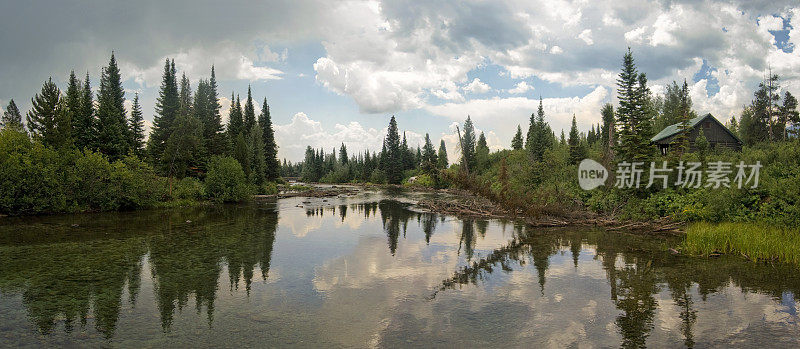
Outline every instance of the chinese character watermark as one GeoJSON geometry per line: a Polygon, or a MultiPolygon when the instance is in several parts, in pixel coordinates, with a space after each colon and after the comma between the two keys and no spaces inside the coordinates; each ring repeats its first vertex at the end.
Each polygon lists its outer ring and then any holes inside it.
{"type": "MultiPolygon", "coordinates": [[[[678,162],[674,168],[666,161],[649,163],[649,170],[645,172],[647,168],[644,162],[631,162],[623,161],[616,164],[614,187],[619,188],[634,188],[660,186],[663,190],[671,185],[675,187],[686,188],[731,188],[733,184],[737,188],[757,188],[759,183],[760,169],[764,166],[758,161],[754,164],[746,164],[742,161],[735,165],[730,162],[716,161],[705,164],[698,162],[678,162]],[[644,173],[648,173],[646,185],[641,181],[644,173]],[[671,177],[675,180],[670,182],[671,177]]],[[[578,166],[579,184],[583,190],[591,190],[605,184],[610,172],[601,164],[591,159],[584,159],[578,166]]]]}

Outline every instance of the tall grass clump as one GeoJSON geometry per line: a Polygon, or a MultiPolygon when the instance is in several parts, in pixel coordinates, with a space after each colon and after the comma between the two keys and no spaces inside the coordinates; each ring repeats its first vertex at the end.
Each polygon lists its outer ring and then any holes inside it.
{"type": "Polygon", "coordinates": [[[700,222],[691,224],[687,227],[685,240],[683,246],[685,251],[691,254],[708,255],[715,253],[729,253],[742,254],[753,260],[775,260],[800,265],[800,230],[790,228],[750,223],[710,223],[700,222]]]}

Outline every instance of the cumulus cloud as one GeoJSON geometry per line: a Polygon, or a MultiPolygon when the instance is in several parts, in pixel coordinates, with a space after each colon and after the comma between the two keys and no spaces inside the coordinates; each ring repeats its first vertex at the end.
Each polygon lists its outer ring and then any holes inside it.
{"type": "Polygon", "coordinates": [[[462,88],[466,91],[477,94],[485,93],[491,90],[491,87],[487,84],[483,82],[478,78],[472,79],[474,80],[462,88]]]}
{"type": "Polygon", "coordinates": [[[521,81],[516,84],[514,88],[508,90],[509,93],[514,94],[521,94],[534,89],[533,85],[529,85],[526,81],[521,81]]]}

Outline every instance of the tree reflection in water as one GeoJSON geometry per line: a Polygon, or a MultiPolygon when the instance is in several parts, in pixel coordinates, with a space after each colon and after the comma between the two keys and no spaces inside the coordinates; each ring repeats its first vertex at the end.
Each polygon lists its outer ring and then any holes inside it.
{"type": "Polygon", "coordinates": [[[138,224],[121,226],[121,230],[127,230],[127,239],[99,239],[74,243],[36,244],[6,249],[0,256],[0,290],[4,293],[20,293],[28,314],[41,333],[49,335],[59,321],[63,321],[65,331],[72,332],[76,320],[85,328],[90,310],[93,315],[95,328],[107,338],[113,337],[119,316],[122,296],[126,285],[130,304],[135,304],[141,281],[141,271],[144,259],[148,258],[163,330],[169,331],[174,313],[183,309],[193,296],[199,313],[205,306],[209,323],[213,320],[214,304],[222,262],[227,265],[231,288],[238,288],[241,280],[249,293],[255,267],[260,268],[262,280],[267,278],[278,218],[275,210],[223,207],[218,209],[198,209],[164,214],[160,213],[139,214],[138,224]],[[138,227],[146,227],[160,233],[146,236],[137,231],[138,227]]]}

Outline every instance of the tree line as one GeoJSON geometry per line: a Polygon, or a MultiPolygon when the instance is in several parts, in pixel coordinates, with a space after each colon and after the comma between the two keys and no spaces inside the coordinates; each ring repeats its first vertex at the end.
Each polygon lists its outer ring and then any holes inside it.
{"type": "Polygon", "coordinates": [[[88,72],[82,82],[72,70],[65,93],[61,91],[51,78],[44,82],[40,91],[31,100],[32,109],[25,114],[26,124],[13,98],[7,105],[0,121],[0,126],[28,134],[35,141],[55,150],[74,149],[101,153],[112,162],[128,156],[135,156],[148,162],[158,175],[179,178],[189,177],[204,178],[213,157],[232,157],[237,161],[250,184],[260,186],[279,179],[281,170],[269,107],[264,97],[259,115],[255,114],[255,103],[249,86],[243,106],[239,96],[231,95],[230,119],[227,125],[222,124],[215,68],[211,67],[210,78],[199,79],[194,91],[185,73],[178,79],[174,59],[165,61],[152,129],[148,139],[145,134],[145,125],[138,93],[134,95],[130,114],[125,107],[126,97],[117,60],[112,52],[108,65],[101,69],[99,93],[93,93],[88,72]]]}

